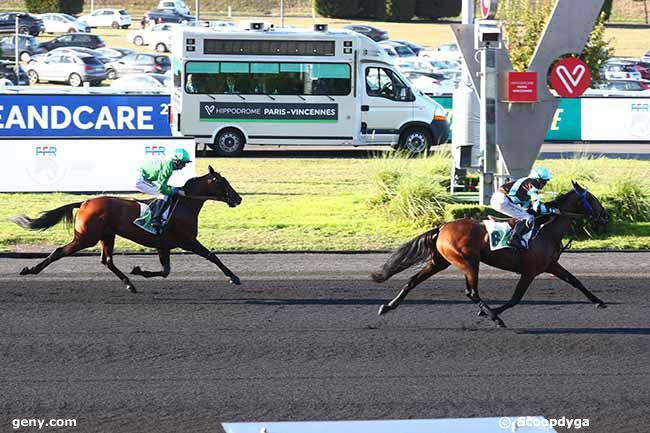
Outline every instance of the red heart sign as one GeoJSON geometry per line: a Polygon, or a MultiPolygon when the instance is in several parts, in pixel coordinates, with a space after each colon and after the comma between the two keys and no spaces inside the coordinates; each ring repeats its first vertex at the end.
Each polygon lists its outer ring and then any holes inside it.
{"type": "Polygon", "coordinates": [[[589,86],[591,82],[591,77],[588,65],[578,58],[564,58],[556,62],[551,72],[550,80],[553,88],[561,97],[577,97],[583,94],[589,86]]]}

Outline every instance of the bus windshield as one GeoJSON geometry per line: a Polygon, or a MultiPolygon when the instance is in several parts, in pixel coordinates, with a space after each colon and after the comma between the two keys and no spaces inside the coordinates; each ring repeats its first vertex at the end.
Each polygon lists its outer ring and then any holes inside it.
{"type": "Polygon", "coordinates": [[[351,65],[344,63],[309,63],[261,62],[218,62],[190,61],[185,64],[185,92],[192,94],[260,94],[283,95],[323,95],[342,96],[349,95],[351,91],[351,65]]]}

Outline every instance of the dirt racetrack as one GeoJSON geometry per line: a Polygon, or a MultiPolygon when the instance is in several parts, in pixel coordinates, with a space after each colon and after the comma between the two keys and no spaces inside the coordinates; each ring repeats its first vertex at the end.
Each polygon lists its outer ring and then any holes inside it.
{"type": "MultiPolygon", "coordinates": [[[[132,295],[99,261],[99,256],[66,258],[54,264],[37,276],[19,277],[18,270],[39,260],[0,258],[0,390],[0,431],[32,432],[38,429],[11,429],[12,418],[77,418],[78,428],[41,430],[61,432],[217,432],[221,421],[384,419],[541,415],[551,418],[589,418],[590,426],[577,431],[611,433],[650,431],[650,253],[568,253],[560,261],[610,307],[597,311],[577,290],[551,276],[541,276],[533,284],[522,304],[502,316],[509,329],[496,329],[490,321],[476,316],[477,308],[463,295],[464,279],[455,271],[447,270],[416,288],[404,304],[384,317],[376,316],[380,303],[393,296],[410,272],[379,286],[368,279],[369,272],[385,260],[386,254],[279,254],[223,255],[222,260],[242,278],[242,286],[231,286],[213,265],[195,256],[172,256],[172,275],[166,280],[133,279],[140,293],[132,295]]],[[[481,296],[493,306],[510,298],[517,276],[485,267],[481,268],[481,296]]],[[[159,267],[156,256],[116,256],[116,265],[127,272],[136,264],[153,270],[159,267]]]]}

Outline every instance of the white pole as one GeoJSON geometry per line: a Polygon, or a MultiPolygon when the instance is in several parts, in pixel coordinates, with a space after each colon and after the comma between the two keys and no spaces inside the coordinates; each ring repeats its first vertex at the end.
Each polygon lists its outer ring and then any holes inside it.
{"type": "Polygon", "coordinates": [[[232,19],[232,7],[230,6],[228,6],[228,18],[231,19],[232,19]]]}
{"type": "Polygon", "coordinates": [[[280,7],[281,23],[281,27],[284,28],[284,0],[280,0],[280,7]]]}
{"type": "Polygon", "coordinates": [[[94,0],[91,0],[90,11],[91,15],[94,11],[94,0]]]}
{"type": "Polygon", "coordinates": [[[196,0],[195,3],[195,17],[198,24],[200,12],[200,0],[196,0]]]}
{"type": "Polygon", "coordinates": [[[18,15],[16,15],[15,22],[15,63],[16,83],[18,86],[19,78],[19,24],[19,19],[18,15]]]}

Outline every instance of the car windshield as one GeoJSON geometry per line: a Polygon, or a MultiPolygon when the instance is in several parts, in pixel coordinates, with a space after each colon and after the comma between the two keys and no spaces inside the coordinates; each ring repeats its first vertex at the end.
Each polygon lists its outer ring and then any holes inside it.
{"type": "Polygon", "coordinates": [[[127,11],[125,10],[120,10],[119,13],[121,15],[128,15],[127,11]]]}
{"type": "Polygon", "coordinates": [[[415,55],[412,50],[405,46],[398,46],[394,47],[397,53],[401,56],[415,56],[415,55]]]}
{"type": "Polygon", "coordinates": [[[75,20],[77,19],[72,16],[67,14],[66,14],[60,14],[59,17],[61,17],[64,21],[71,22],[77,21],[75,20]]]}

